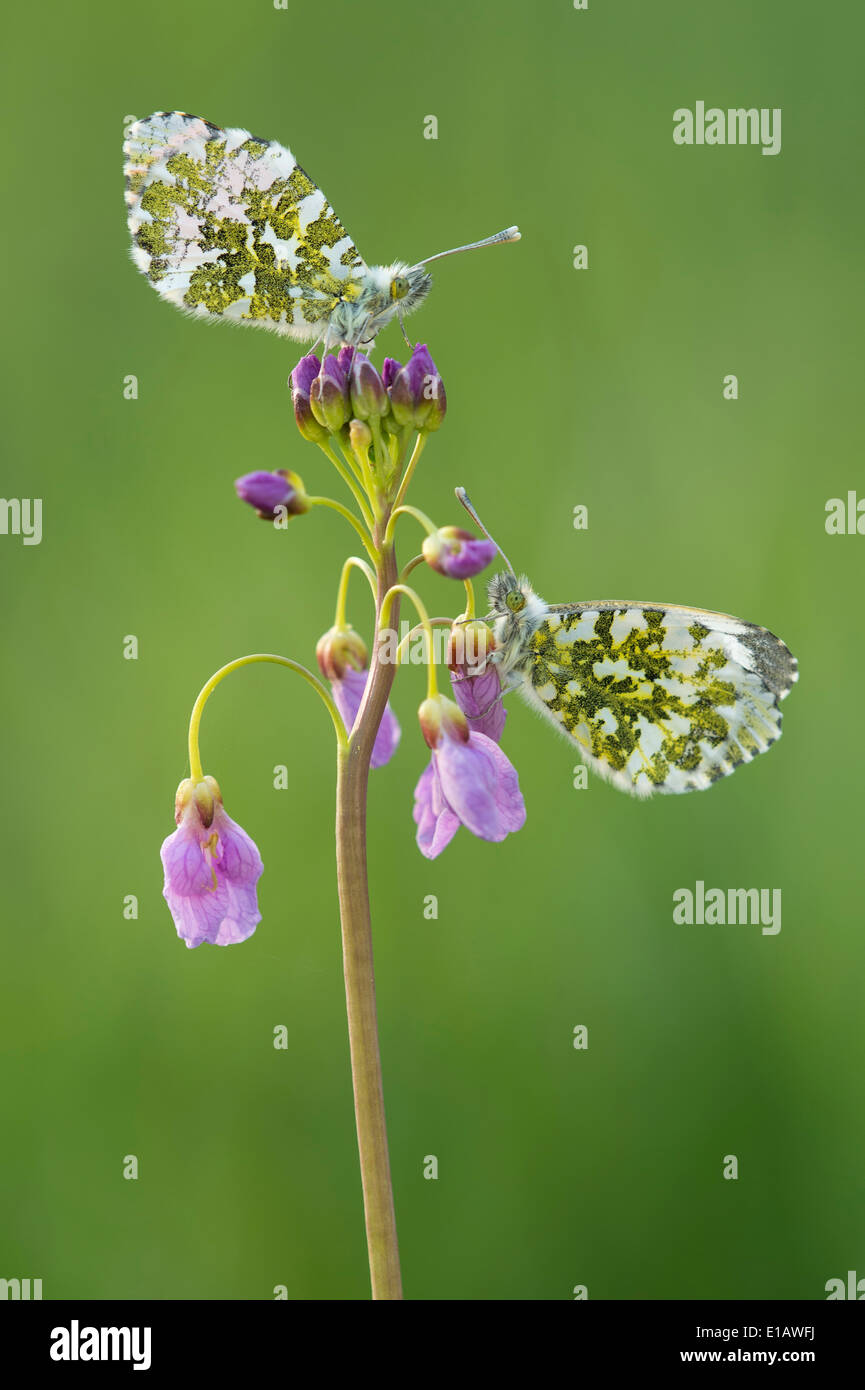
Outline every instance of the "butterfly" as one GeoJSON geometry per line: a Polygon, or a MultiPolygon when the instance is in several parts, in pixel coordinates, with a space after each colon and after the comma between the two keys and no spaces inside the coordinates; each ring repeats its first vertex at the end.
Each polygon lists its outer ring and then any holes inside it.
{"type": "Polygon", "coordinates": [[[435,255],[413,265],[367,266],[324,195],[286,147],[236,128],[222,129],[198,117],[179,112],[159,112],[128,126],[124,146],[127,206],[133,260],[161,296],[192,315],[250,323],[298,340],[325,340],[325,353],[332,344],[368,347],[395,316],[401,321],[424,300],[433,281],[425,266],[443,256],[520,238],[515,226],[482,241],[435,255]]]}
{"type": "Polygon", "coordinates": [[[608,600],[549,605],[536,594],[526,578],[503,572],[491,579],[488,590],[496,648],[489,659],[497,666],[503,694],[512,688],[577,746],[585,764],[619,788],[640,797],[657,793],[682,793],[707,787],[768,748],[781,734],[780,704],[798,678],[797,662],[783,642],[768,630],[727,615],[694,608],[635,601],[608,600]]]}

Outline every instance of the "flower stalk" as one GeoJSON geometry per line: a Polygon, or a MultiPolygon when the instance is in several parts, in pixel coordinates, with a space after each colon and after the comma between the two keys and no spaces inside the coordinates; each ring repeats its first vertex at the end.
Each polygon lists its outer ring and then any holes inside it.
{"type": "Polygon", "coordinates": [[[394,549],[390,545],[380,550],[377,568],[376,641],[371,660],[371,674],[349,745],[337,752],[336,855],[347,1013],[356,1124],[372,1292],[373,1299],[402,1299],[402,1286],[387,1137],[378,1033],[371,919],[367,867],[366,820],[369,768],[374,742],[385,711],[395,672],[394,664],[379,660],[381,639],[378,622],[384,597],[397,579],[394,549]]]}

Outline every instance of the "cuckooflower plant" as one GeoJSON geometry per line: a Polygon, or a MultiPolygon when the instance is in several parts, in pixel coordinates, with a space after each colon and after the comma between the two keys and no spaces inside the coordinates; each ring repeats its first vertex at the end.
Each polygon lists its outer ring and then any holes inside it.
{"type": "Polygon", "coordinates": [[[189,724],[189,777],[180,783],[175,804],[176,829],[162,845],[166,897],[178,934],[188,947],[237,944],[252,935],[261,920],[256,893],[263,862],[250,836],[226,814],[218,782],[203,772],[199,748],[200,722],[209,697],[225,677],[253,663],[272,663],[293,671],[315,690],[332,721],[336,742],[336,864],[357,1130],[373,1298],[401,1298],[402,1290],[387,1143],[377,1026],[366,852],[366,809],[368,772],[389,762],[400,744],[400,727],[389,701],[394,678],[413,641],[422,641],[428,690],[419,710],[418,762],[425,742],[429,760],[417,783],[413,811],[418,849],[429,859],[441,854],[461,826],[480,839],[500,841],[523,826],[526,814],[516,772],[499,745],[505,722],[492,628],[476,615],[472,580],[495,558],[495,544],[452,524],[439,525],[405,499],[429,437],[446,419],[444,383],[425,344],[416,346],[405,364],[386,358],[380,372],[361,350],[345,347],[323,359],[307,353],[292,371],[289,381],[296,422],[302,439],[316,446],[344,487],[343,498],[309,494],[296,471],[255,471],[235,480],[237,496],[278,529],[322,506],[338,514],[351,528],[362,552],[347,556],[338,581],[333,622],[316,645],[317,674],[291,657],[257,652],[231,661],[212,676],[196,699],[189,724]],[[433,620],[409,576],[425,568],[459,583],[462,612],[433,620]],[[368,644],[347,619],[350,580],[360,574],[371,594],[368,644]],[[399,568],[395,534],[410,525],[424,532],[420,549],[399,568]],[[438,691],[436,627],[449,629],[441,662],[449,672],[451,697],[438,691]],[[400,640],[396,631],[403,604],[413,607],[418,623],[400,640]]]}

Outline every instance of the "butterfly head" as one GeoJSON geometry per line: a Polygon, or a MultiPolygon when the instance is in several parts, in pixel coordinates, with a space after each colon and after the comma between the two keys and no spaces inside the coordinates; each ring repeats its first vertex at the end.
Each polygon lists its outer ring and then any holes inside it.
{"type": "Polygon", "coordinates": [[[506,571],[493,577],[487,586],[490,609],[488,617],[492,622],[496,645],[495,660],[505,671],[519,664],[525,656],[527,641],[547,615],[547,605],[534,591],[525,575],[518,576],[506,571]]]}
{"type": "Polygon", "coordinates": [[[409,266],[398,262],[391,265],[369,267],[364,274],[359,295],[354,301],[344,303],[340,309],[347,322],[337,324],[337,329],[344,341],[361,346],[368,346],[396,315],[402,317],[414,310],[425,298],[432,284],[432,276],[421,266],[409,266]]]}
{"type": "Polygon", "coordinates": [[[408,266],[397,264],[385,269],[390,276],[389,293],[391,303],[399,306],[401,313],[410,312],[418,306],[427,295],[432,285],[432,277],[422,265],[408,266]]]}

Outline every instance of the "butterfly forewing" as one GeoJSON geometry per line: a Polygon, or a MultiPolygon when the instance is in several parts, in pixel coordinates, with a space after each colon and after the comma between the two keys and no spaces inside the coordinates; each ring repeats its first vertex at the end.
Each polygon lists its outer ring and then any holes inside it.
{"type": "Polygon", "coordinates": [[[531,635],[521,673],[523,695],[576,743],[587,763],[619,787],[637,795],[684,792],[706,787],[770,746],[781,735],[780,703],[797,678],[796,662],[783,642],[765,629],[722,614],[671,605],[607,600],[547,607],[547,615],[531,635]]]}
{"type": "Polygon", "coordinates": [[[339,300],[350,300],[361,291],[357,276],[367,268],[334,211],[288,149],[274,141],[259,140],[242,129],[220,129],[199,118],[178,112],[160,113],[130,125],[124,146],[127,199],[134,260],[160,295],[191,313],[245,321],[300,339],[315,339],[339,300]]]}

